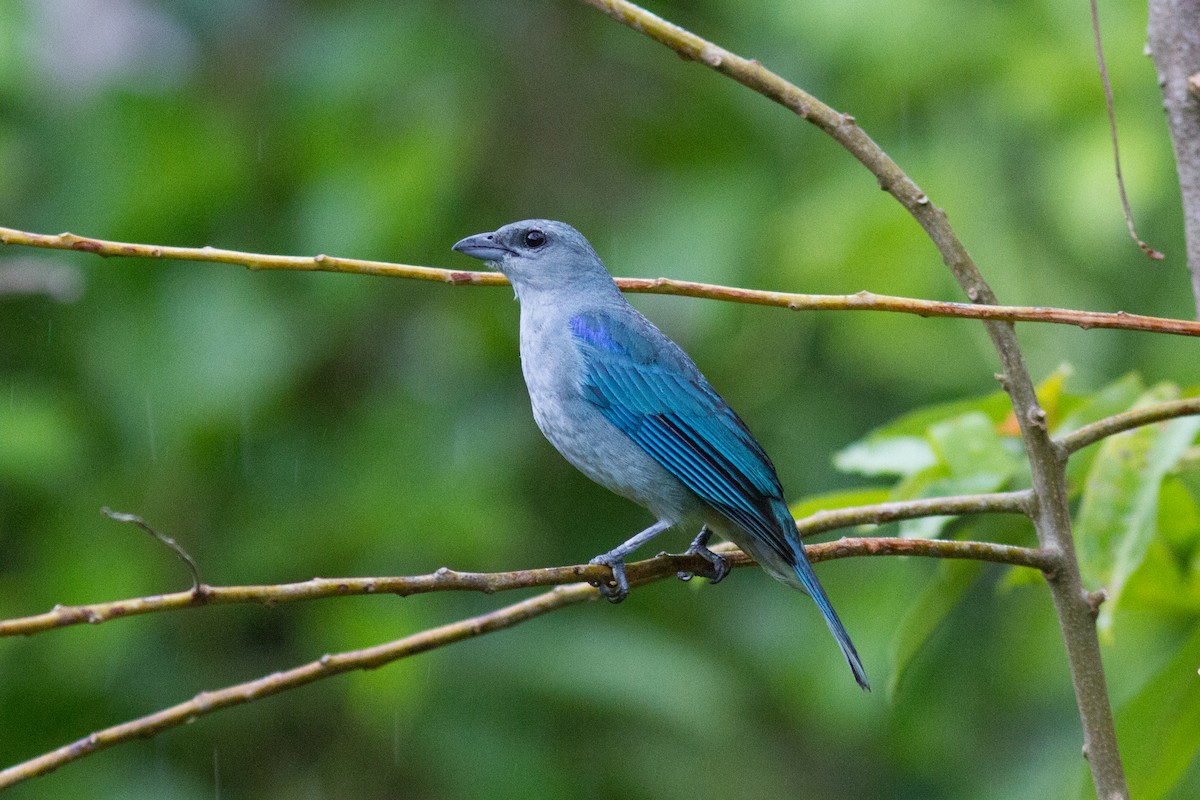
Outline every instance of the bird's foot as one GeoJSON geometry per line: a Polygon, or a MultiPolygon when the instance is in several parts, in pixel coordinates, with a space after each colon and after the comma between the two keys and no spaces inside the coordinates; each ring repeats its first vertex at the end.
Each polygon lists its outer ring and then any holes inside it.
{"type": "Polygon", "coordinates": [[[612,582],[593,583],[608,601],[615,604],[623,601],[629,595],[630,587],[625,571],[624,557],[610,552],[596,557],[590,560],[588,564],[608,566],[612,573],[612,582]]]}
{"type": "Polygon", "coordinates": [[[680,580],[687,581],[691,579],[694,574],[699,574],[713,584],[719,583],[728,575],[730,567],[727,558],[714,552],[707,547],[707,543],[713,532],[705,527],[695,538],[683,556],[698,555],[710,564],[710,570],[706,573],[698,573],[680,572],[676,574],[680,580]]]}

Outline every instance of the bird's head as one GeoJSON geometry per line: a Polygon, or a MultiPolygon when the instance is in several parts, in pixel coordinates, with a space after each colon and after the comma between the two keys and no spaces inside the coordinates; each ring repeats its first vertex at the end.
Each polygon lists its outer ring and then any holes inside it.
{"type": "Polygon", "coordinates": [[[452,250],[480,259],[506,276],[521,296],[524,292],[585,289],[597,282],[601,285],[612,285],[612,280],[593,248],[579,232],[566,223],[549,220],[531,219],[508,224],[492,232],[469,236],[456,243],[452,250]]]}

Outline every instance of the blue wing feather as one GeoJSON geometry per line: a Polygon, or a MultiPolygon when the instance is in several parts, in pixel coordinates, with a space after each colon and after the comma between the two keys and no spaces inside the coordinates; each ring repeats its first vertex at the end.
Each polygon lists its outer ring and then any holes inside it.
{"type": "Polygon", "coordinates": [[[637,314],[618,320],[602,311],[574,315],[569,322],[584,358],[583,394],[604,416],[697,495],[788,563],[809,595],[814,599],[861,687],[870,688],[858,654],[811,567],[794,532],[794,523],[772,462],[734,411],[725,403],[682,350],[637,314]]]}
{"type": "Polygon", "coordinates": [[[631,319],[648,327],[647,332],[634,329],[600,312],[572,316],[570,325],[584,355],[583,395],[608,419],[708,504],[757,537],[788,562],[795,558],[794,548],[780,531],[777,506],[784,505],[782,489],[771,462],[740,419],[677,346],[638,317],[631,319]]]}

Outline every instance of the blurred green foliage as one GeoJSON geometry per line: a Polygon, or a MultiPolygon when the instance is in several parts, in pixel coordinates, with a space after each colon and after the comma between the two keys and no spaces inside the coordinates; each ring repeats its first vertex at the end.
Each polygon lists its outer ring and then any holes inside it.
{"type": "MultiPolygon", "coordinates": [[[[296,0],[0,0],[0,225],[154,243],[347,256],[473,269],[447,248],[459,237],[532,215],[562,218],[582,229],[617,274],[673,277],[804,292],[877,292],[957,300],[957,291],[922,232],[847,153],[783,110],[568,0],[296,0]]],[[[137,513],[188,547],[209,583],[278,582],[320,575],[421,573],[442,566],[490,571],[584,561],[645,524],[644,513],[577,476],[541,438],[531,421],[516,356],[516,308],[508,292],[319,274],[249,273],[236,268],[7,249],[0,266],[71,276],[81,294],[0,295],[0,616],[186,587],[187,575],[167,550],[98,514],[101,505],[137,513]]],[[[1048,592],[1010,569],[866,558],[818,568],[881,691],[859,693],[808,600],[751,571],[719,587],[660,585],[636,591],[622,607],[594,604],[374,672],[327,681],[96,756],[11,791],[13,798],[671,797],[958,798],[1062,797],[1086,787],[1072,692],[1048,592]]],[[[949,215],[1004,302],[1191,316],[1174,169],[1151,64],[1142,56],[1145,6],[1129,1],[1101,9],[1129,187],[1141,235],[1169,258],[1149,265],[1125,236],[1086,11],[1077,5],[1031,0],[1005,4],[661,1],[650,8],[766,65],[855,117],[949,215]]],[[[996,361],[979,324],[870,313],[812,315],[678,298],[638,297],[633,300],[681,342],[760,436],[794,499],[834,504],[1019,486],[1026,477],[993,379],[996,361]]],[[[11,764],[100,728],[223,685],[493,608],[507,598],[443,596],[335,600],[280,608],[212,608],[0,642],[0,764],[11,764]]],[[[1088,448],[1071,462],[1088,577],[1123,586],[1106,629],[1105,657],[1136,796],[1177,799],[1199,795],[1196,680],[1200,501],[1194,422],[1179,421],[1088,448]]],[[[1061,402],[1060,431],[1197,383],[1194,340],[1024,324],[1019,330],[1032,371],[1061,402]]],[[[1030,543],[1028,524],[995,517],[905,524],[904,532],[1030,543]]]]}

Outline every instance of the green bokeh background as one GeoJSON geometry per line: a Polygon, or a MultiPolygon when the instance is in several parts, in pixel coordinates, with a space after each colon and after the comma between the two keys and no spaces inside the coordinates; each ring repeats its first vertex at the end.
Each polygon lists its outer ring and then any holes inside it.
{"type": "MultiPolygon", "coordinates": [[[[250,0],[0,0],[0,225],[129,241],[475,268],[448,248],[457,238],[531,216],[566,219],[586,234],[615,273],[808,292],[961,297],[922,231],[847,153],[785,110],[570,0],[250,0]]],[[[167,550],[98,514],[101,505],[137,513],[187,547],[210,584],[269,583],[336,575],[415,574],[437,569],[504,570],[584,561],[647,523],[645,512],[576,475],[535,430],[518,367],[516,308],[509,291],[326,274],[253,273],[230,266],[130,260],[6,248],[0,266],[54,277],[58,295],[0,295],[0,616],[184,588],[188,577],[167,550]]],[[[371,798],[598,797],[1004,798],[1064,796],[1080,783],[1080,732],[1058,630],[1044,586],[1002,584],[1003,571],[989,567],[925,647],[896,696],[859,693],[809,601],[756,572],[741,571],[720,587],[660,584],[637,591],[619,608],[595,603],[370,673],[342,676],[111,750],[12,790],[12,798],[371,798]]],[[[1169,256],[1151,265],[1126,237],[1085,5],[1035,0],[1011,2],[656,2],[651,9],[777,71],[858,120],[948,214],[1003,302],[1193,317],[1173,163],[1151,62],[1143,56],[1145,6],[1124,0],[1101,8],[1129,190],[1141,236],[1169,256]]],[[[996,360],[979,324],[870,313],[799,313],[689,299],[641,296],[632,301],[683,344],[760,437],[794,498],[859,484],[833,469],[832,454],[883,422],[921,405],[995,391],[996,360]]],[[[0,642],[0,764],[6,765],[211,689],[488,610],[514,598],[439,595],[187,611],[0,642]]],[[[1069,363],[1076,391],[1088,392],[1134,369],[1150,381],[1198,382],[1194,340],[1029,324],[1018,329],[1035,378],[1069,363]]],[[[878,685],[887,684],[891,633],[939,566],[910,559],[833,562],[818,569],[878,685]]],[[[1126,700],[1172,655],[1195,617],[1119,618],[1106,654],[1115,702],[1126,700]]],[[[991,520],[971,523],[974,538],[1014,535],[991,520]]],[[[1170,797],[1200,792],[1195,768],[1170,797]]]]}

